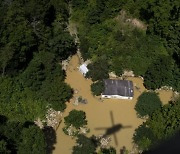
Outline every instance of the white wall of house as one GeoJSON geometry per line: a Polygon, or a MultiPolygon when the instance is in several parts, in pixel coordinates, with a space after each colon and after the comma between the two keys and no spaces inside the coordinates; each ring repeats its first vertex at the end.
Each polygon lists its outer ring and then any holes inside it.
{"type": "Polygon", "coordinates": [[[127,99],[132,100],[133,98],[134,97],[129,97],[117,95],[103,95],[102,93],[101,97],[103,98],[107,98],[118,99],[126,99],[129,100],[127,99]]]}

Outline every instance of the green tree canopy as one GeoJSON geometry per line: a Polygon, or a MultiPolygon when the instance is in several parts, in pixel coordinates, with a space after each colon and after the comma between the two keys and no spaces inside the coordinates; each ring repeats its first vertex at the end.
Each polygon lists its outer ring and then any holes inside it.
{"type": "Polygon", "coordinates": [[[135,110],[138,112],[136,113],[142,117],[147,115],[150,116],[151,116],[153,112],[160,108],[161,108],[162,102],[161,102],[159,97],[156,93],[152,92],[146,92],[142,93],[139,97],[135,106],[135,110]]]}
{"type": "Polygon", "coordinates": [[[109,77],[108,72],[108,66],[109,68],[108,63],[105,59],[97,59],[99,60],[95,62],[88,65],[89,72],[87,73],[87,77],[90,77],[92,80],[93,81],[101,80],[106,79],[109,77]]]}
{"type": "Polygon", "coordinates": [[[37,154],[46,154],[46,144],[44,135],[41,129],[36,126],[31,126],[28,128],[24,128],[22,132],[21,132],[19,145],[18,146],[18,153],[21,154],[27,153],[28,154],[36,153],[37,154]]]}
{"type": "Polygon", "coordinates": [[[135,132],[133,136],[133,140],[139,147],[139,149],[144,151],[149,149],[152,145],[154,140],[156,140],[153,138],[155,138],[153,133],[151,129],[147,127],[146,128],[146,123],[144,123],[138,127],[135,131],[135,132]]]}
{"type": "Polygon", "coordinates": [[[73,0],[71,1],[72,7],[78,8],[82,8],[87,7],[85,6],[89,3],[88,2],[87,0],[77,0],[79,1],[75,0],[73,0]]]}
{"type": "Polygon", "coordinates": [[[91,90],[93,94],[94,95],[98,96],[101,95],[101,94],[104,90],[105,89],[104,82],[102,81],[98,81],[92,84],[91,85],[91,90]]]}
{"type": "Polygon", "coordinates": [[[79,145],[74,146],[73,149],[73,154],[81,154],[79,153],[84,154],[91,154],[95,153],[96,149],[96,145],[97,146],[95,142],[92,137],[90,138],[87,137],[83,135],[78,135],[78,139],[77,137],[76,143],[79,145]]]}
{"type": "Polygon", "coordinates": [[[0,139],[0,153],[6,154],[10,154],[11,153],[9,149],[7,147],[7,142],[6,141],[2,139],[1,141],[0,139]]]}
{"type": "Polygon", "coordinates": [[[101,149],[102,154],[116,154],[116,149],[112,147],[108,148],[105,148],[101,149]]]}
{"type": "Polygon", "coordinates": [[[67,83],[62,82],[60,78],[58,76],[51,81],[46,80],[43,84],[40,91],[39,92],[39,96],[48,102],[50,102],[50,104],[55,110],[62,111],[66,108],[66,104],[65,104],[72,96],[73,92],[69,85],[65,84],[67,83]]]}
{"type": "Polygon", "coordinates": [[[76,47],[73,39],[67,30],[67,26],[69,15],[69,2],[65,0],[45,0],[41,1],[37,0],[12,0],[14,1],[1,0],[0,3],[0,60],[0,71],[1,75],[0,80],[0,116],[0,123],[0,153],[31,153],[35,154],[42,153],[46,153],[47,148],[45,143],[43,131],[32,123],[38,118],[44,120],[47,109],[50,105],[54,109],[63,111],[65,108],[65,102],[69,100],[72,96],[72,90],[64,81],[65,77],[65,73],[62,69],[60,64],[62,60],[75,53],[76,47]]]}
{"type": "Polygon", "coordinates": [[[9,120],[4,123],[0,125],[0,151],[3,153],[30,153],[28,154],[35,153],[46,153],[46,146],[45,137],[43,131],[32,122],[28,121],[24,122],[26,123],[22,123],[15,121],[11,121],[9,120]]]}
{"type": "Polygon", "coordinates": [[[170,57],[166,57],[164,56],[159,58],[151,65],[150,65],[145,74],[144,79],[144,84],[147,89],[152,89],[154,90],[161,87],[162,86],[167,86],[172,85],[173,75],[172,70],[173,72],[173,62],[170,57]]]}
{"type": "Polygon", "coordinates": [[[174,104],[169,104],[165,105],[161,108],[155,111],[143,125],[139,126],[138,129],[135,130],[135,133],[133,138],[135,143],[138,145],[141,150],[147,150],[155,146],[159,145],[163,141],[166,139],[167,139],[172,136],[180,130],[180,126],[179,122],[180,118],[180,100],[179,100],[174,104]]]}
{"type": "Polygon", "coordinates": [[[76,110],[73,110],[69,112],[69,115],[64,118],[65,122],[65,124],[69,126],[70,125],[71,125],[78,129],[79,128],[85,125],[87,125],[86,115],[85,112],[76,110]]]}
{"type": "Polygon", "coordinates": [[[23,122],[26,121],[33,121],[38,117],[39,117],[43,118],[46,112],[46,108],[48,104],[46,101],[39,98],[38,99],[36,93],[27,88],[24,88],[18,80],[14,78],[14,82],[11,78],[1,78],[0,87],[1,87],[0,90],[0,114],[3,115],[12,120],[15,120],[23,122]]]}
{"type": "Polygon", "coordinates": [[[76,46],[74,42],[74,40],[71,36],[68,31],[65,31],[62,23],[61,22],[61,17],[59,17],[60,19],[55,20],[55,22],[53,24],[53,35],[52,39],[49,40],[49,42],[50,50],[55,54],[57,59],[59,60],[63,60],[67,59],[70,55],[72,55],[76,53],[76,46]]]}

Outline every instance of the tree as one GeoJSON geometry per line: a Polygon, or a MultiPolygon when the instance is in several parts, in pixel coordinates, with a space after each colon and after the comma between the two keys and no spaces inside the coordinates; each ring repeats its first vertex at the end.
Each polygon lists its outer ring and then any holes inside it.
{"type": "Polygon", "coordinates": [[[4,103],[8,103],[11,97],[12,97],[13,89],[14,88],[12,88],[14,84],[13,85],[13,80],[10,78],[2,78],[1,76],[0,81],[0,101],[1,103],[0,104],[4,103]]]}
{"type": "Polygon", "coordinates": [[[43,63],[38,59],[34,58],[30,63],[27,69],[23,72],[21,76],[22,76],[21,79],[25,87],[31,87],[29,88],[35,91],[41,90],[40,89],[40,88],[42,84],[42,83],[45,79],[45,67],[43,63]]]}
{"type": "Polygon", "coordinates": [[[79,46],[83,59],[86,60],[89,58],[88,50],[89,48],[89,44],[88,39],[84,36],[79,35],[81,36],[79,36],[80,44],[79,46]]]}
{"type": "Polygon", "coordinates": [[[77,145],[73,147],[73,154],[94,154],[96,150],[97,145],[96,144],[96,143],[93,138],[94,137],[89,138],[83,135],[78,135],[78,137],[76,141],[77,145]]]}
{"type": "Polygon", "coordinates": [[[0,53],[1,61],[1,65],[0,63],[2,70],[2,76],[3,78],[6,72],[6,67],[9,65],[10,61],[11,60],[14,53],[12,46],[7,46],[9,45],[5,46],[5,47],[1,49],[0,53]]]}
{"type": "Polygon", "coordinates": [[[50,49],[56,56],[58,60],[63,60],[67,59],[70,55],[72,55],[76,53],[76,45],[75,45],[73,37],[69,34],[69,32],[64,30],[63,25],[59,20],[61,19],[61,18],[58,20],[55,20],[54,24],[53,22],[53,35],[52,39],[49,40],[49,43],[50,49]]]}
{"type": "Polygon", "coordinates": [[[28,121],[33,121],[38,117],[44,118],[46,112],[46,108],[48,104],[48,102],[37,97],[37,94],[28,88],[24,88],[21,83],[17,78],[11,79],[13,78],[1,78],[0,87],[0,110],[0,114],[1,114],[12,120],[16,121],[16,120],[21,122],[28,121]]]}
{"type": "MultiPolygon", "coordinates": [[[[34,121],[37,117],[44,118],[47,106],[50,106],[57,110],[63,111],[66,106],[65,102],[69,100],[72,96],[72,89],[68,85],[64,83],[65,75],[57,59],[57,55],[52,51],[49,41],[56,37],[61,32],[60,42],[62,52],[67,51],[73,51],[68,48],[74,45],[73,39],[67,31],[68,12],[68,2],[64,0],[59,1],[57,0],[47,0],[41,1],[29,0],[25,1],[17,0],[13,1],[4,1],[0,2],[0,8],[5,11],[0,17],[1,24],[0,29],[1,38],[0,39],[0,73],[2,73],[2,77],[0,79],[0,114],[7,116],[10,120],[23,122],[28,121],[34,121]],[[57,8],[60,6],[67,6],[64,8],[57,8]],[[64,16],[63,13],[67,13],[64,16]]],[[[69,56],[69,53],[64,53],[58,58],[60,59],[65,57],[69,56]]]]}
{"type": "Polygon", "coordinates": [[[42,85],[45,80],[51,81],[58,76],[59,77],[59,81],[63,81],[64,79],[64,73],[61,68],[61,65],[56,64],[55,56],[53,53],[47,52],[41,52],[36,54],[35,54],[33,59],[29,64],[25,71],[19,77],[25,88],[26,87],[30,87],[31,90],[36,91],[40,91],[42,85]],[[49,73],[50,72],[52,73],[49,73]]]}
{"type": "Polygon", "coordinates": [[[115,56],[112,60],[112,66],[111,66],[113,71],[114,71],[117,76],[121,76],[123,73],[123,68],[124,68],[122,63],[123,63],[121,59],[122,58],[116,57],[115,56]]]}
{"type": "Polygon", "coordinates": [[[147,150],[152,146],[154,139],[155,138],[153,133],[151,129],[146,126],[146,123],[144,123],[138,127],[135,131],[134,135],[133,136],[133,141],[137,144],[139,149],[145,151],[143,150],[147,150]]]}
{"type": "Polygon", "coordinates": [[[179,132],[180,128],[179,119],[180,121],[180,100],[176,100],[178,101],[173,104],[169,104],[165,105],[161,108],[155,111],[143,125],[139,126],[138,129],[135,130],[135,133],[133,138],[134,142],[138,145],[141,150],[148,150],[155,146],[159,145],[160,144],[165,140],[179,132]]]}
{"type": "Polygon", "coordinates": [[[180,90],[180,79],[179,81],[180,73],[180,63],[179,65],[175,64],[174,63],[173,74],[173,83],[172,87],[177,91],[179,92],[180,90]]]}
{"type": "Polygon", "coordinates": [[[116,149],[112,147],[108,148],[109,149],[105,148],[101,149],[102,154],[116,154],[116,149]]]}
{"type": "Polygon", "coordinates": [[[6,123],[8,119],[6,116],[2,115],[0,115],[0,125],[2,125],[6,123]]]}
{"type": "Polygon", "coordinates": [[[41,129],[36,126],[31,126],[28,128],[24,128],[20,136],[20,141],[18,147],[18,153],[21,154],[27,153],[28,154],[36,153],[37,154],[46,154],[46,146],[45,137],[41,129]]]}
{"type": "Polygon", "coordinates": [[[180,113],[179,115],[180,107],[179,109],[180,105],[179,103],[180,101],[179,99],[175,104],[168,104],[164,106],[161,109],[154,112],[150,119],[147,122],[147,124],[151,129],[154,135],[155,137],[156,135],[157,140],[160,140],[165,139],[173,135],[179,130],[180,130],[180,124],[178,122],[180,118],[180,113]]]}
{"type": "Polygon", "coordinates": [[[38,95],[42,98],[44,99],[51,104],[52,108],[56,109],[54,110],[62,111],[66,108],[66,104],[65,104],[72,96],[73,92],[69,85],[61,81],[61,78],[57,77],[52,80],[47,80],[44,82],[38,95]]]}
{"type": "Polygon", "coordinates": [[[173,66],[173,62],[170,57],[163,56],[158,59],[154,63],[150,65],[145,74],[144,79],[144,84],[147,89],[151,89],[154,90],[161,87],[162,86],[168,86],[172,85],[173,76],[172,75],[173,66]]]}
{"type": "Polygon", "coordinates": [[[90,6],[92,7],[88,8],[89,10],[87,12],[86,19],[87,17],[86,21],[87,20],[86,22],[91,25],[100,23],[100,18],[99,14],[101,13],[99,9],[98,10],[97,6],[90,6]]]}
{"type": "Polygon", "coordinates": [[[31,0],[27,1],[23,3],[21,1],[21,3],[24,7],[25,15],[27,18],[29,22],[31,22],[32,25],[35,25],[37,23],[42,22],[45,17],[46,14],[49,8],[48,5],[49,7],[49,0],[39,1],[34,0],[31,0]]]}
{"type": "Polygon", "coordinates": [[[101,94],[104,90],[105,89],[104,82],[102,81],[98,81],[92,84],[91,85],[91,90],[93,94],[94,95],[98,96],[101,95],[101,94]]]}
{"type": "MultiPolygon", "coordinates": [[[[76,50],[74,42],[67,29],[67,24],[69,16],[68,7],[69,2],[65,0],[43,0],[45,1],[28,0],[24,1],[20,0],[9,1],[3,0],[0,3],[0,62],[0,72],[2,75],[0,78],[0,116],[0,129],[0,153],[30,153],[46,153],[46,144],[43,131],[33,124],[37,118],[44,120],[47,108],[50,106],[61,111],[66,107],[65,102],[69,100],[72,96],[72,88],[64,82],[65,74],[59,63],[59,59],[61,60],[66,58],[76,50]],[[53,40],[53,46],[49,43],[53,40]]],[[[51,134],[51,142],[52,140],[52,132],[51,134]]]]}
{"type": "Polygon", "coordinates": [[[2,116],[1,115],[1,120],[2,118],[4,122],[0,124],[0,152],[3,153],[23,153],[21,154],[28,153],[28,154],[35,153],[46,153],[46,144],[44,135],[43,131],[32,122],[31,121],[27,121],[24,123],[19,122],[15,121],[11,121],[9,120],[5,122],[4,119],[8,119],[6,117],[2,116]]]}
{"type": "Polygon", "coordinates": [[[12,140],[12,144],[15,140],[16,141],[18,142],[19,140],[19,133],[20,135],[23,128],[23,124],[19,122],[13,121],[14,122],[8,121],[6,124],[5,123],[1,129],[1,133],[5,136],[6,136],[7,139],[11,140],[10,143],[12,140]]]}
{"type": "Polygon", "coordinates": [[[143,93],[139,96],[139,97],[135,106],[135,110],[137,111],[138,115],[142,116],[141,117],[149,115],[147,116],[151,116],[153,112],[160,108],[161,108],[162,103],[161,102],[159,97],[156,93],[152,92],[145,92],[143,93]]]}
{"type": "Polygon", "coordinates": [[[8,52],[6,56],[3,60],[4,66],[6,66],[6,72],[13,74],[14,72],[18,72],[20,68],[21,69],[24,68],[31,59],[32,58],[32,54],[37,44],[36,39],[34,36],[33,31],[31,27],[26,19],[24,15],[24,11],[21,3],[17,1],[13,1],[8,7],[6,16],[3,22],[4,26],[2,28],[2,37],[0,41],[3,52],[5,50],[8,52]],[[7,65],[9,66],[7,68],[6,64],[7,65]]]}
{"type": "Polygon", "coordinates": [[[73,0],[71,1],[72,7],[82,9],[87,6],[88,2],[87,0],[77,0],[79,1],[75,0],[73,0]]]}
{"type": "Polygon", "coordinates": [[[108,66],[109,68],[108,63],[105,59],[97,59],[99,60],[95,62],[88,65],[89,72],[87,73],[87,77],[93,78],[92,79],[92,81],[94,81],[106,79],[109,77],[108,72],[108,66]]]}
{"type": "Polygon", "coordinates": [[[163,1],[159,1],[157,0],[145,2],[141,0],[142,1],[137,2],[138,8],[140,12],[140,17],[148,23],[148,33],[154,34],[159,36],[165,39],[167,42],[166,46],[168,50],[170,53],[171,54],[175,52],[179,54],[180,48],[178,41],[179,37],[179,33],[177,33],[177,32],[179,28],[177,25],[178,22],[179,24],[180,19],[178,13],[179,15],[178,9],[179,5],[179,1],[177,0],[172,1],[168,0],[167,0],[165,4],[163,1]],[[140,4],[140,5],[138,4],[139,2],[140,4]]]}
{"type": "Polygon", "coordinates": [[[7,142],[4,140],[0,140],[0,153],[6,154],[10,154],[11,152],[12,151],[8,150],[7,146],[7,142]]]}
{"type": "Polygon", "coordinates": [[[86,116],[85,112],[76,110],[73,110],[69,112],[69,115],[64,118],[65,122],[65,124],[69,126],[71,125],[78,129],[79,128],[87,124],[86,116]]]}
{"type": "Polygon", "coordinates": [[[23,124],[19,122],[15,121],[11,122],[12,121],[7,121],[7,122],[0,126],[1,127],[0,132],[0,137],[2,137],[2,138],[6,143],[3,142],[3,146],[5,143],[7,148],[11,153],[16,153],[18,144],[19,142],[19,137],[23,128],[23,124]]]}

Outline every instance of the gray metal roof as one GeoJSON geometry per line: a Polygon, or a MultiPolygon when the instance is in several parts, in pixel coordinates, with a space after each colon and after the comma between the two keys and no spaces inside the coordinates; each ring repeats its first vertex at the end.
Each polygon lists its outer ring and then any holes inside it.
{"type": "Polygon", "coordinates": [[[128,80],[119,80],[105,79],[104,81],[105,87],[105,91],[104,89],[103,95],[117,95],[129,97],[133,97],[134,92],[133,89],[133,82],[128,80]]]}

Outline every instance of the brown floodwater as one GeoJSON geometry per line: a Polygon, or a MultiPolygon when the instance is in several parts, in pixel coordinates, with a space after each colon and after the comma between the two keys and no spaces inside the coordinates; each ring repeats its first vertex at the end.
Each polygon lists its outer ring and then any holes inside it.
{"type": "MultiPolygon", "coordinates": [[[[68,68],[66,72],[67,73],[66,82],[74,89],[79,92],[73,96],[81,96],[88,100],[88,104],[83,105],[82,103],[77,106],[73,105],[73,99],[67,104],[67,108],[62,116],[67,116],[69,112],[73,109],[82,110],[86,112],[88,123],[87,127],[90,129],[90,133],[86,134],[89,136],[94,135],[102,135],[106,134],[107,128],[111,129],[114,126],[121,126],[119,130],[115,133],[108,135],[112,138],[110,144],[117,149],[117,154],[124,145],[128,150],[131,150],[133,146],[132,139],[134,131],[144,120],[137,118],[136,113],[134,109],[135,104],[139,96],[145,89],[143,85],[143,80],[140,78],[130,77],[126,79],[133,81],[134,85],[139,88],[134,88],[134,96],[133,100],[123,100],[109,99],[103,100],[103,102],[98,99],[100,98],[94,97],[91,93],[90,86],[92,81],[88,79],[85,79],[82,75],[78,70],[79,62],[77,55],[74,55],[71,60],[68,68]],[[117,141],[115,143],[114,134],[117,136],[117,141]],[[113,121],[111,118],[111,113],[112,111],[113,121]],[[102,128],[104,129],[97,129],[102,128]]],[[[64,122],[63,120],[57,131],[57,142],[55,146],[54,154],[72,154],[72,148],[75,144],[75,139],[73,139],[69,136],[65,135],[62,129],[64,126],[64,122]]],[[[172,96],[172,92],[168,91],[159,91],[159,95],[164,102],[167,103],[172,96]]]]}
{"type": "Polygon", "coordinates": [[[173,91],[171,90],[166,91],[168,90],[159,90],[157,91],[161,100],[163,105],[168,104],[168,102],[172,99],[173,95],[173,91]]]}

